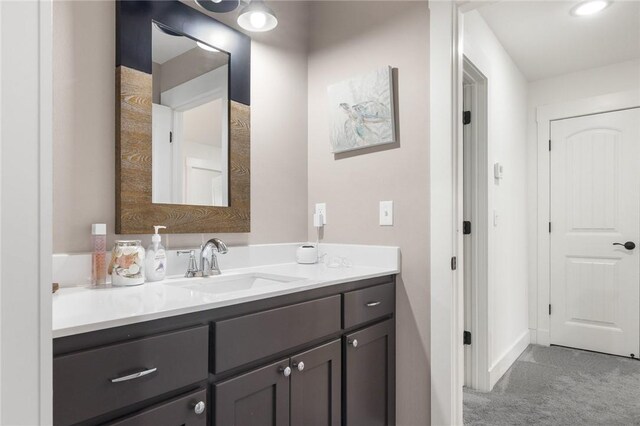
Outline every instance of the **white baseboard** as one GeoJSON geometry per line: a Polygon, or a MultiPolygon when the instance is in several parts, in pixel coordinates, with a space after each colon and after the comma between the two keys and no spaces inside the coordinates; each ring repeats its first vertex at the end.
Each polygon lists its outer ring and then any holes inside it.
{"type": "Polygon", "coordinates": [[[495,384],[511,366],[527,347],[530,343],[530,332],[528,328],[501,357],[493,365],[489,370],[490,388],[492,389],[495,384]]]}
{"type": "Polygon", "coordinates": [[[529,329],[530,339],[530,343],[533,344],[538,344],[537,337],[537,329],[529,329]]]}

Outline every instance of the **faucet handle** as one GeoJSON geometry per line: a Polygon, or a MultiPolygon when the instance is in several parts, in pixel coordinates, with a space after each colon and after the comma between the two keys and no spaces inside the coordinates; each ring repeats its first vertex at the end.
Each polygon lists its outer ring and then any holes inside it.
{"type": "Polygon", "coordinates": [[[189,278],[194,277],[198,274],[199,271],[195,254],[195,250],[178,250],[177,255],[179,256],[183,254],[189,254],[190,258],[189,257],[189,262],[186,273],[185,272],[185,277],[189,278]]]}

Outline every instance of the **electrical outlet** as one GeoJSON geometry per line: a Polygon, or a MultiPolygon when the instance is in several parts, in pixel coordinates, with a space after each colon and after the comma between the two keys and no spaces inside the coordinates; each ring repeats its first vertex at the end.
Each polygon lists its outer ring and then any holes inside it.
{"type": "Polygon", "coordinates": [[[323,217],[323,225],[327,225],[327,212],[326,203],[316,203],[315,208],[315,213],[317,214],[321,214],[323,217]]]}
{"type": "Polygon", "coordinates": [[[393,201],[380,201],[380,211],[379,222],[380,226],[393,226],[393,201]]]}

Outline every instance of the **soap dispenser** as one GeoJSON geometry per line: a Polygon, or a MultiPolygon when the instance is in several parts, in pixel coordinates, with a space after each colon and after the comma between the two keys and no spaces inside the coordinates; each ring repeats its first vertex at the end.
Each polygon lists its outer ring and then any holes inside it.
{"type": "Polygon", "coordinates": [[[159,229],[166,229],[166,226],[162,226],[154,226],[155,233],[152,237],[152,243],[150,244],[146,253],[146,263],[145,268],[147,281],[159,281],[164,279],[166,275],[167,263],[167,259],[165,249],[161,243],[161,237],[159,233],[159,229]]]}

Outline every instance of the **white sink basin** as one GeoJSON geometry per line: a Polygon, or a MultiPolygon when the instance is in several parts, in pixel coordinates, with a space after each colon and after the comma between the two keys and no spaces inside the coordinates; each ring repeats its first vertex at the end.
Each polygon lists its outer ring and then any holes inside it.
{"type": "Polygon", "coordinates": [[[183,279],[167,284],[198,292],[217,295],[252,290],[266,290],[270,288],[297,281],[303,280],[303,278],[259,273],[247,273],[249,274],[227,275],[215,276],[211,277],[183,279]]]}

